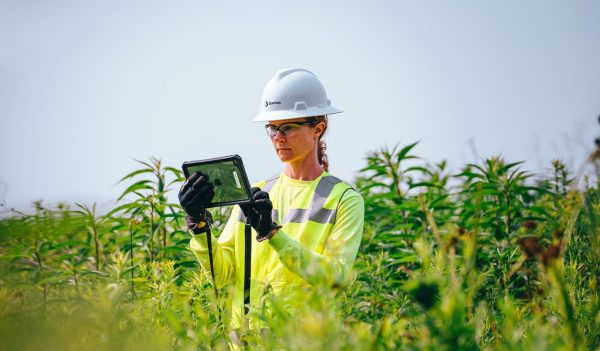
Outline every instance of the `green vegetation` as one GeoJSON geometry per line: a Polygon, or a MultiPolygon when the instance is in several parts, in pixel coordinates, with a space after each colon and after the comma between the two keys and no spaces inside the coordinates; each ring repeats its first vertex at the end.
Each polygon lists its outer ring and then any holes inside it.
{"type": "MultiPolygon", "coordinates": [[[[254,313],[271,328],[251,333],[246,340],[253,349],[280,350],[394,349],[461,350],[497,349],[504,350],[600,350],[600,199],[598,151],[590,160],[597,172],[576,182],[562,162],[555,161],[547,175],[536,176],[522,169],[523,165],[494,158],[467,165],[453,175],[445,162],[431,165],[414,156],[415,143],[404,147],[385,148],[371,153],[355,184],[366,200],[365,234],[356,264],[357,279],[347,290],[317,288],[303,300],[304,310],[291,316],[283,307],[282,299],[266,294],[254,313]]],[[[100,216],[94,206],[77,205],[72,209],[64,203],[52,209],[37,202],[35,215],[17,215],[0,221],[0,349],[112,350],[117,349],[229,349],[226,324],[218,315],[226,306],[226,297],[218,307],[208,274],[202,272],[187,246],[189,241],[179,204],[168,203],[165,193],[178,189],[183,175],[176,169],[164,166],[153,158],[121,180],[130,184],[119,199],[117,208],[100,216]]],[[[217,228],[221,228],[229,209],[212,209],[217,228]]]]}

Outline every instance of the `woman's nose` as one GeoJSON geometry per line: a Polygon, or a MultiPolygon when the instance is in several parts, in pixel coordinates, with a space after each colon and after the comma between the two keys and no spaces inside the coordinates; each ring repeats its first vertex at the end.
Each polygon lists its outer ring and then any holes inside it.
{"type": "Polygon", "coordinates": [[[279,130],[277,130],[273,133],[275,133],[273,136],[273,140],[280,140],[284,138],[284,134],[279,130]]]}

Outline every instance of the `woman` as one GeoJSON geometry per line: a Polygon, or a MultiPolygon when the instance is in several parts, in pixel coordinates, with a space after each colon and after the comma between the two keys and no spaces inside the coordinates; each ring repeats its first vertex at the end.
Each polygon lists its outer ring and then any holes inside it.
{"type": "MultiPolygon", "coordinates": [[[[251,214],[251,224],[257,240],[252,246],[251,263],[250,306],[257,306],[261,296],[268,290],[276,296],[292,297],[313,285],[343,286],[347,281],[361,241],[364,217],[363,198],[346,183],[328,174],[328,163],[322,138],[328,126],[327,115],[343,112],[332,106],[321,83],[313,73],[305,69],[294,68],[279,71],[267,84],[262,94],[261,111],[254,120],[266,122],[265,128],[279,159],[285,164],[283,172],[276,177],[254,184],[253,193],[254,201],[251,206],[235,207],[218,240],[214,239],[212,248],[215,282],[218,288],[234,283],[231,328],[243,328],[244,304],[244,228],[247,216],[251,214]]],[[[193,236],[189,245],[203,268],[210,269],[205,229],[207,220],[202,216],[204,206],[213,196],[211,185],[203,175],[195,173],[182,186],[179,196],[182,206],[187,213],[186,221],[193,236]]],[[[258,328],[257,321],[250,321],[250,328],[258,328]]]]}

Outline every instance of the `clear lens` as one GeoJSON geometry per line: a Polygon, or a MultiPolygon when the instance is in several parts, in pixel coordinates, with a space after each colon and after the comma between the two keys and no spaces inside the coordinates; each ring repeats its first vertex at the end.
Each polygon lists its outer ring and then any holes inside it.
{"type": "Polygon", "coordinates": [[[297,131],[300,127],[300,125],[293,123],[287,123],[280,126],[279,129],[284,135],[288,135],[292,134],[297,131]]]}
{"type": "Polygon", "coordinates": [[[302,124],[307,124],[305,123],[295,123],[291,122],[289,123],[285,123],[279,126],[269,125],[265,125],[265,127],[267,134],[270,138],[275,138],[277,134],[278,130],[283,136],[293,136],[295,132],[297,132],[302,124]]]}
{"type": "Polygon", "coordinates": [[[269,125],[265,125],[265,130],[267,134],[270,138],[274,138],[277,132],[277,127],[269,125]]]}

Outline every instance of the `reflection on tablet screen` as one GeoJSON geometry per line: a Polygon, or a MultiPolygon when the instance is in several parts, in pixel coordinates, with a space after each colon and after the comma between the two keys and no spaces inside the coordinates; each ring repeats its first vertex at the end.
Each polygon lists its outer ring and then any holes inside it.
{"type": "Polygon", "coordinates": [[[213,198],[212,203],[221,203],[248,200],[248,197],[240,180],[239,170],[233,161],[222,162],[190,166],[188,169],[190,175],[198,171],[208,176],[209,181],[214,185],[215,196],[213,198]]]}

